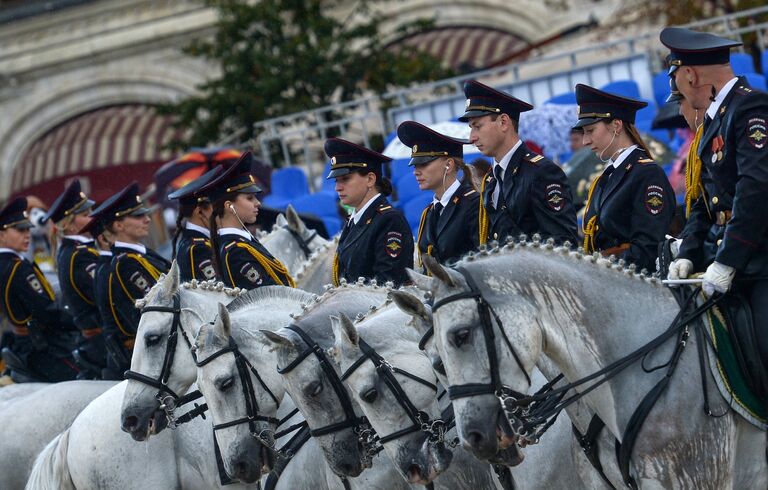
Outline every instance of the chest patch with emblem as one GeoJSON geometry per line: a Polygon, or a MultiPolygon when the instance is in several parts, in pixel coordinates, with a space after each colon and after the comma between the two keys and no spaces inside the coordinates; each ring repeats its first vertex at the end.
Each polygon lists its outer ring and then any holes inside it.
{"type": "Polygon", "coordinates": [[[212,279],[216,276],[214,267],[210,259],[207,259],[200,262],[199,267],[200,271],[202,272],[206,279],[212,279]]]}
{"type": "Polygon", "coordinates": [[[36,292],[40,294],[44,293],[42,285],[36,275],[34,273],[29,275],[25,278],[30,287],[36,292]]]}
{"type": "Polygon", "coordinates": [[[398,232],[392,231],[387,233],[385,243],[385,250],[388,255],[393,258],[397,258],[401,253],[403,248],[402,243],[402,234],[398,232]]]}
{"type": "Polygon", "coordinates": [[[747,137],[750,144],[757,149],[763,149],[768,141],[768,125],[765,118],[750,118],[747,125],[747,137]]]}
{"type": "Polygon", "coordinates": [[[131,275],[129,279],[138,289],[142,291],[146,294],[149,291],[150,287],[149,281],[146,278],[141,272],[137,271],[131,275]]]}
{"type": "Polygon", "coordinates": [[[546,202],[549,208],[553,210],[558,212],[562,210],[564,206],[565,201],[562,184],[557,183],[551,183],[546,186],[545,192],[545,196],[546,202]]]}
{"type": "Polygon", "coordinates": [[[247,279],[250,282],[256,285],[262,284],[262,279],[260,274],[258,270],[250,263],[246,263],[241,267],[240,271],[241,275],[247,279]]]}
{"type": "Polygon", "coordinates": [[[653,215],[657,215],[660,214],[664,207],[664,191],[662,187],[657,185],[650,185],[646,188],[645,199],[645,206],[648,212],[653,215]]]}

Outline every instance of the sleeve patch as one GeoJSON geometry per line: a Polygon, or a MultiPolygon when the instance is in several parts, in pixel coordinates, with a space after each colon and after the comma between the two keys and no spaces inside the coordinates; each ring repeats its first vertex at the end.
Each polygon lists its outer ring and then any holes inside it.
{"type": "Polygon", "coordinates": [[[150,289],[150,282],[141,272],[137,271],[131,275],[129,279],[134,285],[139,290],[144,292],[144,294],[148,293],[150,289]]]}
{"type": "Polygon", "coordinates": [[[402,243],[403,235],[398,232],[392,231],[387,233],[386,237],[385,246],[385,250],[388,255],[392,258],[397,258],[401,253],[403,249],[402,243]]]}
{"type": "Polygon", "coordinates": [[[36,292],[43,295],[44,291],[42,285],[36,275],[33,273],[26,276],[26,280],[29,286],[36,292]]]}
{"type": "Polygon", "coordinates": [[[97,264],[95,263],[91,263],[86,266],[85,270],[91,278],[92,279],[94,279],[97,266],[97,264]]]}
{"type": "Polygon", "coordinates": [[[260,285],[263,281],[263,280],[258,270],[250,263],[245,263],[240,269],[240,274],[246,279],[255,285],[260,285]]]}
{"type": "Polygon", "coordinates": [[[757,149],[763,149],[768,141],[768,125],[765,118],[752,118],[748,120],[747,129],[747,137],[750,144],[757,149]]]}
{"type": "Polygon", "coordinates": [[[558,183],[551,183],[546,186],[545,193],[546,204],[554,211],[558,212],[562,210],[565,203],[565,199],[562,185],[558,183]]]}
{"type": "Polygon", "coordinates": [[[206,279],[213,279],[215,276],[215,270],[211,260],[207,259],[200,262],[199,267],[206,279]]]}
{"type": "Polygon", "coordinates": [[[664,191],[662,187],[657,185],[649,185],[646,190],[645,197],[645,206],[648,212],[652,215],[656,215],[660,214],[664,207],[664,191]]]}

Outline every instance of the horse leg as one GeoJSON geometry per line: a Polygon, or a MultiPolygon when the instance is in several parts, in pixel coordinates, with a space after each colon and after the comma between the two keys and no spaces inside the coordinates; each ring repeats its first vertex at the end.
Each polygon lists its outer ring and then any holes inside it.
{"type": "Polygon", "coordinates": [[[768,451],[767,434],[740,417],[737,417],[737,436],[733,488],[738,489],[768,488],[768,451]]]}

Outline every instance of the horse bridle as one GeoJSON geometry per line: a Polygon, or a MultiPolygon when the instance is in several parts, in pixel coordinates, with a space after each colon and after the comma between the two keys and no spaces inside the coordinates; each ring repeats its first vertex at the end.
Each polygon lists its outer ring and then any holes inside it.
{"type": "Polygon", "coordinates": [[[268,429],[258,430],[255,422],[266,422],[276,427],[281,421],[276,418],[259,414],[259,407],[251,375],[251,373],[278,407],[280,402],[263,380],[258,371],[242,353],[231,336],[227,346],[215,352],[205,359],[196,362],[197,367],[201,367],[226,354],[233,353],[246,405],[246,416],[234,420],[213,425],[213,432],[242,424],[248,424],[250,434],[270,449],[274,449],[274,432],[268,429]]]}
{"type": "Polygon", "coordinates": [[[169,420],[169,426],[173,428],[180,423],[187,422],[198,415],[202,415],[207,408],[206,404],[201,405],[195,404],[195,408],[181,417],[175,418],[172,413],[177,407],[201,398],[203,394],[198,390],[180,396],[171,389],[167,383],[171,373],[171,369],[174,359],[179,331],[185,341],[194,360],[194,355],[192,351],[192,344],[182,327],[180,318],[181,312],[179,292],[175,292],[172,299],[173,306],[152,305],[143,307],[141,311],[142,315],[149,312],[160,312],[173,314],[172,325],[167,337],[165,353],[160,373],[156,379],[130,369],[124,372],[124,378],[137,381],[158,389],[155,396],[169,420]]]}
{"type": "Polygon", "coordinates": [[[294,369],[310,355],[315,355],[323,371],[326,375],[341,404],[345,417],[343,421],[335,423],[319,428],[310,429],[310,434],[314,437],[326,435],[352,427],[359,435],[368,434],[370,430],[366,417],[358,417],[354,410],[353,404],[345,387],[323,349],[298,325],[293,324],[285,327],[297,334],[308,347],[284,368],[277,367],[278,373],[282,375],[288,373],[294,369]]]}
{"type": "Polygon", "coordinates": [[[387,435],[378,437],[378,441],[381,445],[418,431],[422,431],[428,435],[430,442],[437,444],[443,443],[445,433],[450,422],[446,422],[443,418],[431,420],[428,414],[417,409],[404,390],[394,374],[399,374],[419,383],[433,390],[437,395],[438,390],[435,384],[411,373],[391,365],[368,344],[361,338],[358,344],[363,355],[354,362],[341,376],[342,382],[350,376],[363,364],[367,361],[371,361],[375,368],[376,372],[392,393],[398,403],[407,414],[412,423],[410,426],[387,435]]]}
{"type": "MultiPolygon", "coordinates": [[[[469,289],[436,301],[432,308],[433,313],[443,306],[460,300],[471,299],[475,301],[483,333],[490,369],[491,383],[471,383],[460,385],[448,386],[448,394],[451,400],[491,394],[500,397],[504,395],[510,395],[521,398],[527,396],[506,386],[501,382],[500,367],[495,343],[494,320],[498,327],[505,344],[515,360],[521,372],[525,375],[528,385],[531,386],[531,380],[522,363],[519,356],[506,335],[500,318],[489,303],[485,299],[474,280],[468,272],[462,268],[455,268],[463,276],[469,289]]],[[[428,331],[422,339],[420,346],[424,345],[432,331],[428,331]]]]}
{"type": "Polygon", "coordinates": [[[283,227],[291,234],[298,244],[305,256],[305,259],[308,259],[312,253],[312,251],[309,247],[309,245],[318,235],[317,231],[313,230],[310,236],[305,240],[297,231],[288,226],[283,227]]]}

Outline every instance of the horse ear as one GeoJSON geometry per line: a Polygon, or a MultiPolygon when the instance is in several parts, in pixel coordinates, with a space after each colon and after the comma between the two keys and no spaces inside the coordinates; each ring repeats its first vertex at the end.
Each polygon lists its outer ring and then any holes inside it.
{"type": "Polygon", "coordinates": [[[419,289],[423,291],[427,292],[431,291],[433,282],[431,278],[412,269],[408,268],[407,267],[406,271],[409,278],[413,285],[419,289]]]}
{"type": "Polygon", "coordinates": [[[392,291],[391,296],[397,306],[404,312],[412,316],[417,317],[425,321],[429,320],[429,315],[422,301],[412,294],[402,291],[392,291]]]}
{"type": "Polygon", "coordinates": [[[228,310],[224,304],[218,302],[218,320],[215,324],[219,333],[225,338],[229,338],[231,335],[231,322],[228,310]]]}
{"type": "Polygon", "coordinates": [[[178,265],[175,259],[174,259],[168,272],[166,273],[161,286],[164,294],[169,297],[176,293],[178,291],[180,280],[180,275],[178,265]]]}
{"type": "Polygon", "coordinates": [[[279,227],[283,227],[288,226],[288,222],[285,217],[281,212],[277,217],[276,219],[275,226],[279,227]]]}
{"type": "Polygon", "coordinates": [[[423,255],[423,261],[424,265],[429,273],[449,287],[456,287],[457,285],[447,270],[435,259],[429,255],[423,255]]]}
{"type": "Polygon", "coordinates": [[[273,349],[282,347],[291,348],[295,349],[295,345],[292,340],[284,336],[272,331],[266,330],[259,330],[264,335],[264,339],[261,339],[265,344],[273,348],[273,349]]]}
{"type": "Polygon", "coordinates": [[[343,313],[341,313],[339,318],[340,322],[340,328],[339,330],[341,334],[342,342],[348,342],[355,346],[359,346],[359,335],[356,328],[351,319],[343,313]]]}
{"type": "Polygon", "coordinates": [[[288,226],[293,230],[301,234],[305,229],[305,225],[303,221],[295,210],[291,204],[288,204],[286,211],[286,215],[288,226]]]}

